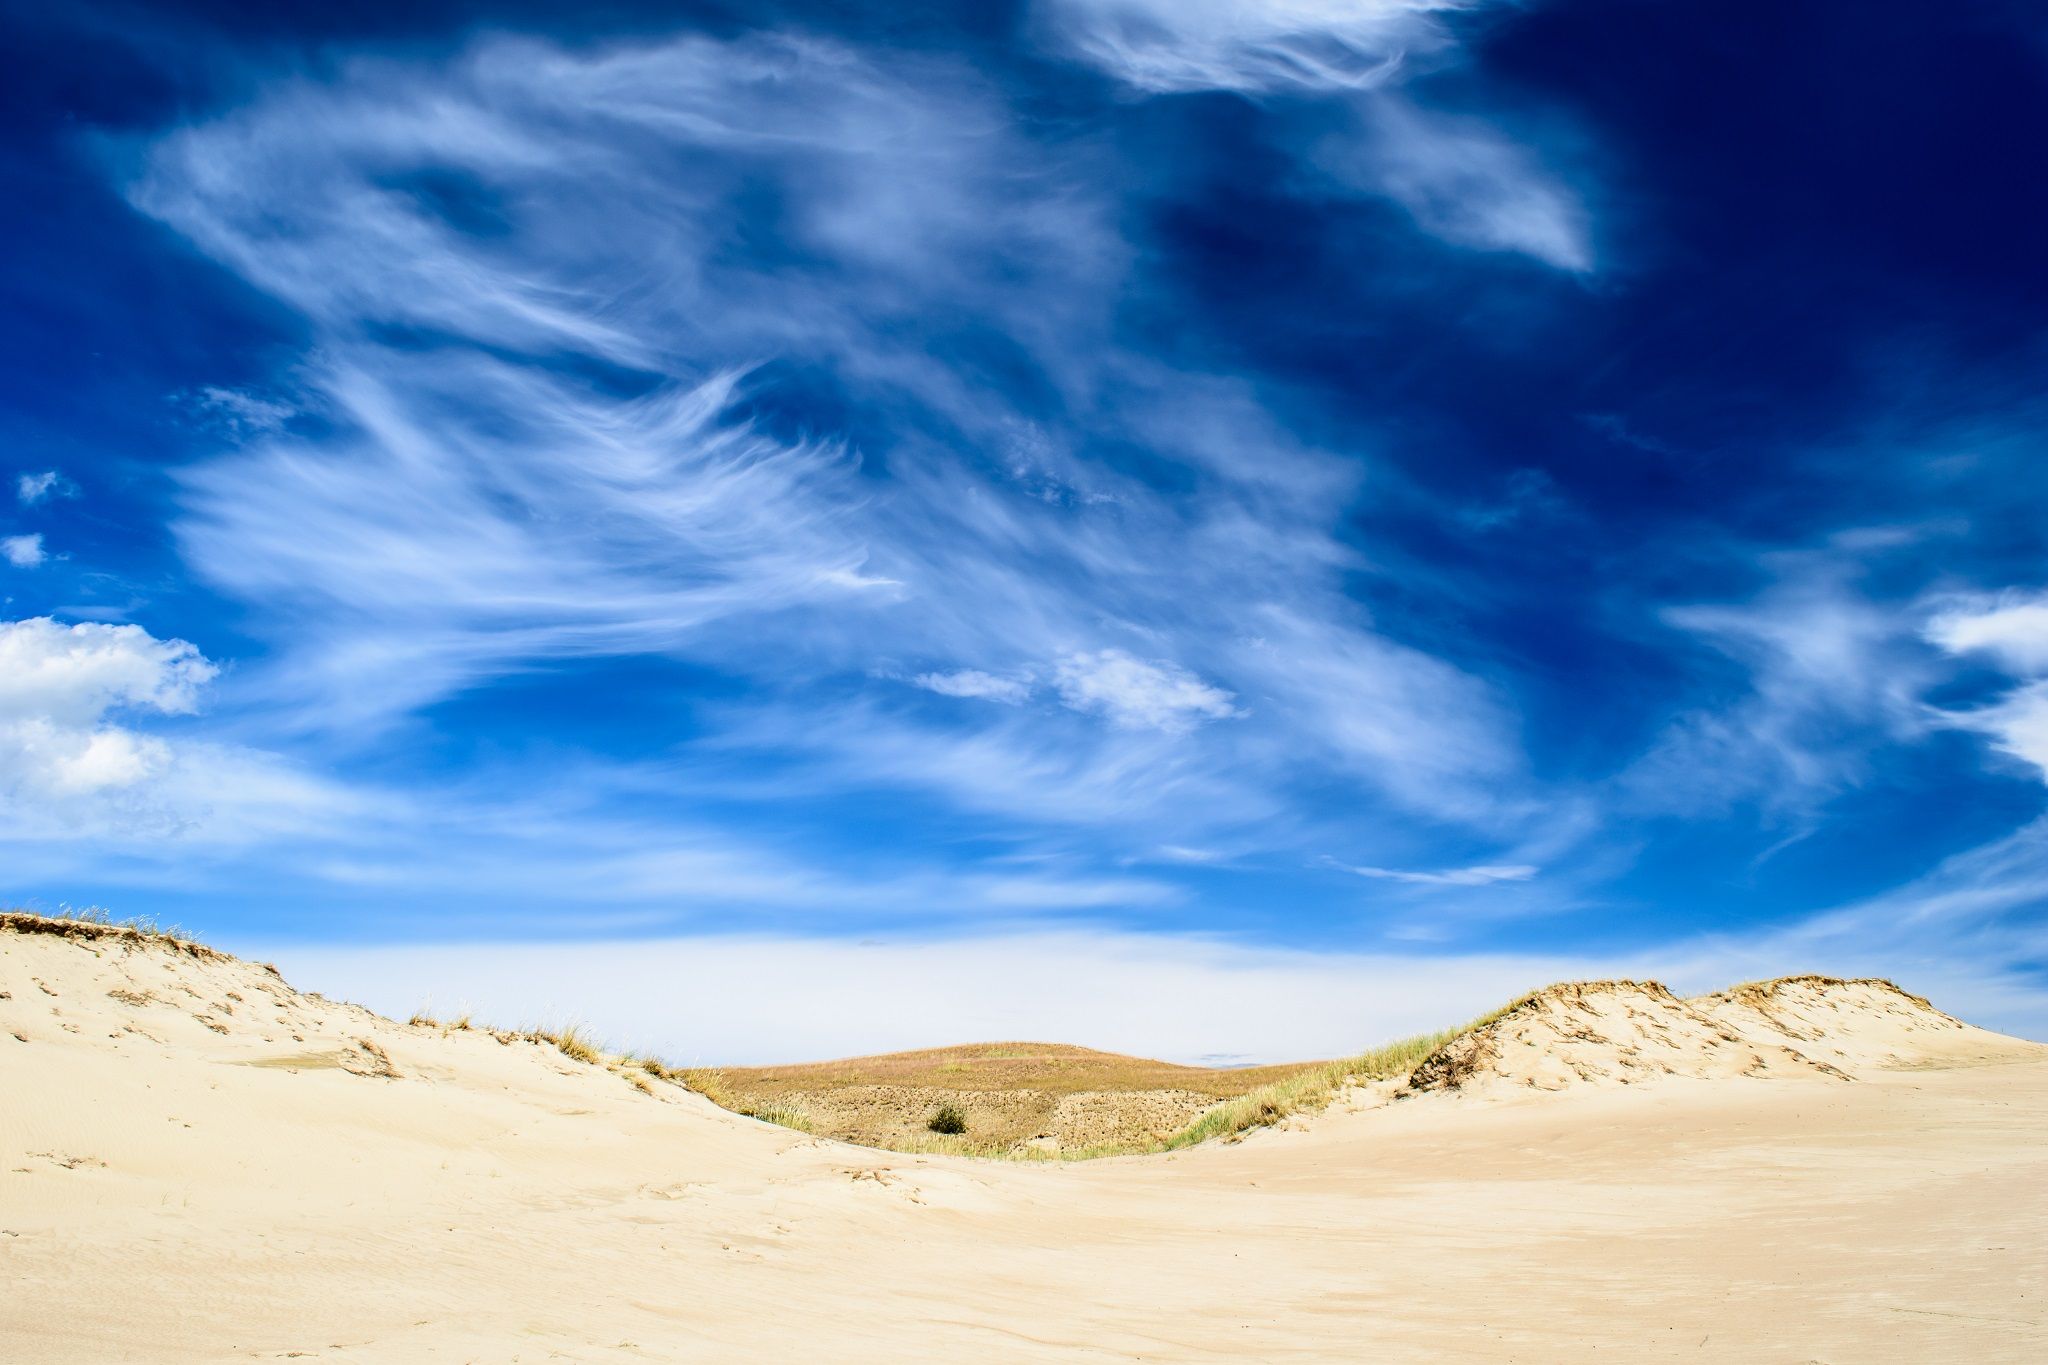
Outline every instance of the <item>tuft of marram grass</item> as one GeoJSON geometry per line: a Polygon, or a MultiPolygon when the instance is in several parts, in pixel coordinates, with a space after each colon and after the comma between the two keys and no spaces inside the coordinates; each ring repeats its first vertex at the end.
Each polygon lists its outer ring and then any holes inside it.
{"type": "Polygon", "coordinates": [[[808,1113],[796,1106],[778,1103],[739,1110],[746,1116],[804,1133],[814,1132],[814,1124],[808,1113]]]}
{"type": "Polygon", "coordinates": [[[536,1030],[536,1037],[553,1045],[565,1055],[574,1060],[589,1064],[599,1064],[604,1058],[582,1026],[577,1024],[569,1024],[557,1030],[536,1030]]]}

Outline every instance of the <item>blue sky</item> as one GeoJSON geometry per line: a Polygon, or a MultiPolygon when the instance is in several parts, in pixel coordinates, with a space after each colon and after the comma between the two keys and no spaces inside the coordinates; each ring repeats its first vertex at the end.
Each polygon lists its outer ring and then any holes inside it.
{"type": "Polygon", "coordinates": [[[2048,561],[2043,555],[2048,327],[2048,26],[2031,6],[1383,0],[1030,0],[1008,5],[745,5],[78,6],[6,19],[3,397],[0,415],[0,897],[162,916],[391,1009],[430,994],[578,1013],[615,1033],[734,1060],[1034,1030],[1182,1056],[1327,1052],[1554,975],[1629,970],[1692,986],[1787,969],[1886,972],[1985,1022],[2048,1033],[2048,561]]]}

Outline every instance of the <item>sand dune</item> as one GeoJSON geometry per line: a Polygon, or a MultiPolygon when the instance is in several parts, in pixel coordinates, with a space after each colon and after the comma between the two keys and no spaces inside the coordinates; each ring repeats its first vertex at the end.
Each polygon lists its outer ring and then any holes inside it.
{"type": "Polygon", "coordinates": [[[1416,1090],[1563,1090],[1576,1085],[1637,1084],[1669,1077],[1697,1079],[1760,1078],[1852,1079],[1849,1071],[1997,1049],[1990,1035],[1962,1024],[1888,982],[1808,977],[1751,985],[1693,1000],[1682,999],[1656,982],[1616,981],[1562,984],[1532,993],[1495,1018],[1451,1041],[1417,1068],[1410,1085],[1416,1090]]]}
{"type": "Polygon", "coordinates": [[[294,991],[264,966],[128,933],[13,919],[0,930],[0,1359],[28,1361],[731,1361],[782,1352],[838,1360],[1641,1360],[2032,1361],[2048,1356],[2048,1049],[1971,1028],[1882,983],[1793,979],[1686,1001],[1647,983],[1553,987],[1451,1045],[1409,1085],[1357,1089],[1317,1119],[1167,1156],[1039,1165],[903,1155],[823,1141],[747,1119],[620,1063],[583,1063],[530,1038],[407,1025],[294,991]]]}

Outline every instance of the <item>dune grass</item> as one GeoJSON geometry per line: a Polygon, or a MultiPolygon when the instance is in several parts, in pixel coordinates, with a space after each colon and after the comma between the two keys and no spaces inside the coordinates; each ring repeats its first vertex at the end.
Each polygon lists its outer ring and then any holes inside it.
{"type": "Polygon", "coordinates": [[[1466,1029],[1451,1029],[1405,1038],[1345,1059],[1323,1063],[1215,1106],[1161,1144],[1157,1150],[1178,1150],[1218,1138],[1234,1139],[1253,1129],[1275,1124],[1294,1114],[1321,1112],[1346,1085],[1397,1078],[1409,1074],[1419,1063],[1466,1029]]]}
{"type": "Polygon", "coordinates": [[[672,1071],[649,1059],[642,1066],[658,1067],[666,1078],[702,1095],[721,1107],[742,1115],[805,1133],[814,1132],[813,1120],[800,1106],[779,1100],[755,1101],[736,1095],[727,1083],[723,1072],[717,1069],[701,1068],[672,1071]]]}
{"type": "Polygon", "coordinates": [[[189,932],[174,924],[166,924],[151,916],[118,917],[105,907],[61,904],[55,910],[42,910],[19,906],[0,906],[0,917],[5,917],[6,927],[25,932],[64,932],[73,926],[92,937],[100,933],[131,934],[145,938],[160,939],[182,945],[205,946],[189,932]],[[49,922],[39,926],[36,921],[49,922]]]}
{"type": "Polygon", "coordinates": [[[552,1045],[570,1059],[589,1064],[602,1064],[606,1057],[582,1025],[573,1023],[554,1028],[537,1028],[530,1033],[538,1041],[552,1045]]]}

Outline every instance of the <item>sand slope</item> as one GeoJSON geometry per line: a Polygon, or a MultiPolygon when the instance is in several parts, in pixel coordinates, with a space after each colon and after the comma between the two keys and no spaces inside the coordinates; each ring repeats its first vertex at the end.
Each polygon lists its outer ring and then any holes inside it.
{"type": "Polygon", "coordinates": [[[1487,1067],[1398,1103],[1333,1111],[1306,1128],[1159,1158],[1038,1166],[902,1156],[806,1138],[528,1042],[410,1027],[294,992],[263,967],[123,936],[0,932],[0,1359],[28,1361],[728,1361],[781,1353],[848,1361],[1633,1360],[2027,1361],[2048,1358],[2048,1050],[1920,1015],[1871,987],[1788,983],[1689,1003],[1685,1020],[1656,1019],[1660,996],[1581,989],[1497,1032],[1487,1067]],[[1701,1077],[1674,1064],[1651,1084],[1584,1083],[1689,1054],[1672,1039],[1696,1019],[1751,1040],[1693,1049],[1715,1059],[1701,1077]],[[1634,1039],[1635,1068],[1572,1033],[1593,1017],[1634,1039]],[[1570,1047],[1562,1072],[1504,1058],[1570,1047]],[[1775,1029],[1806,1071],[1754,1040],[1775,1029]]]}

